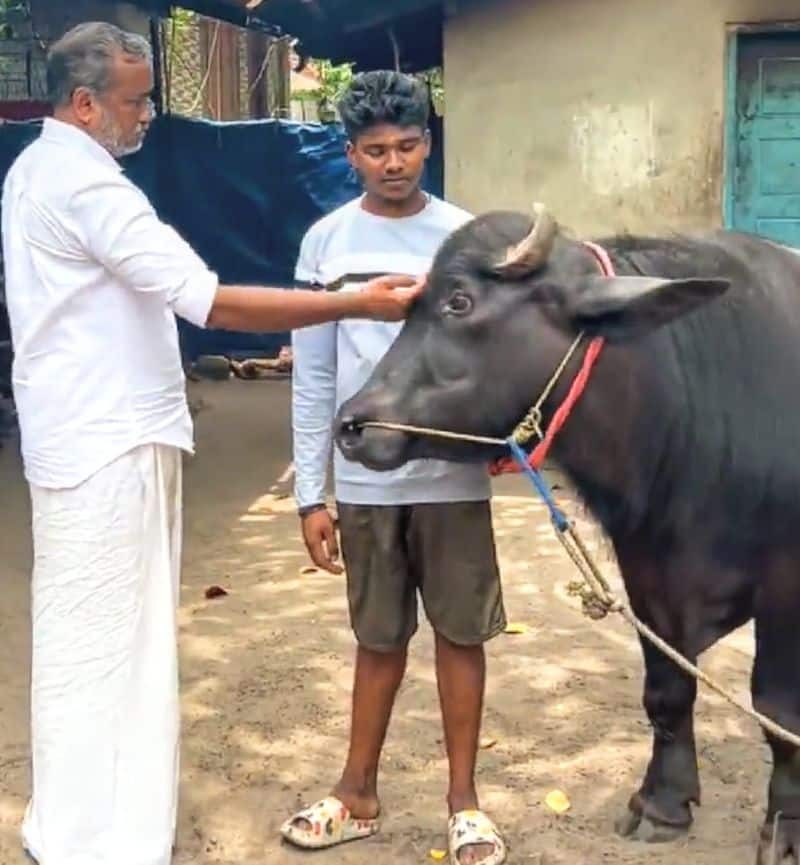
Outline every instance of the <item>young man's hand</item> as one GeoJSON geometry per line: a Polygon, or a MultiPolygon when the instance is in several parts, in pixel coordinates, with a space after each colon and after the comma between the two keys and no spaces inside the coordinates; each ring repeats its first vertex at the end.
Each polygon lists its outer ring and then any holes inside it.
{"type": "Polygon", "coordinates": [[[303,538],[310,556],[315,565],[333,574],[343,574],[343,568],[337,563],[339,558],[339,550],[334,520],[327,508],[321,508],[305,515],[301,518],[303,538]]]}
{"type": "Polygon", "coordinates": [[[401,321],[406,318],[410,306],[424,290],[427,277],[415,278],[409,276],[395,275],[388,275],[373,279],[367,283],[360,295],[360,299],[364,304],[364,313],[365,317],[376,320],[391,321],[401,321]]]}

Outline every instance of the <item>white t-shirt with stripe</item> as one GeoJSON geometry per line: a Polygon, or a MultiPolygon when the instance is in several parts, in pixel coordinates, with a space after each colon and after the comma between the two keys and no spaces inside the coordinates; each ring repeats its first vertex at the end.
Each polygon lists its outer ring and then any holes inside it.
{"type": "MultiPolygon", "coordinates": [[[[293,430],[297,504],[304,507],[324,501],[331,446],[332,421],[339,406],[361,388],[399,333],[402,325],[362,320],[349,320],[298,330],[293,335],[294,362],[293,387],[293,430]]],[[[472,218],[470,214],[433,196],[421,213],[405,218],[380,217],[364,211],[360,197],[325,217],[310,229],[302,243],[295,276],[300,283],[326,285],[342,279],[342,290],[360,290],[362,281],[348,282],[346,277],[379,273],[426,274],[440,245],[453,231],[472,218]]],[[[486,466],[457,464],[428,460],[413,461],[392,472],[375,472],[345,460],[336,449],[334,459],[336,499],[349,504],[382,505],[487,500],[490,496],[490,484],[486,466]]]]}

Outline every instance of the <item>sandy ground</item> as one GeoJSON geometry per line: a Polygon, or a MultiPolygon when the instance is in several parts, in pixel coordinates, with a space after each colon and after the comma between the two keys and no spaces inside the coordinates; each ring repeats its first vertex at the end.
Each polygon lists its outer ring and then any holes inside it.
{"type": "MultiPolygon", "coordinates": [[[[382,775],[384,830],[377,838],[311,856],[281,846],[277,827],[295,807],[324,793],[337,776],[346,747],[352,648],[341,579],[321,573],[300,574],[306,564],[291,501],[267,493],[289,460],[288,386],[277,382],[232,382],[192,386],[205,405],[198,417],[198,456],[186,464],[186,534],[181,637],[184,723],[182,792],[177,861],[197,863],[355,865],[430,862],[429,849],[444,846],[446,770],[433,673],[430,631],[419,632],[390,733],[382,775]],[[230,594],[213,602],[204,599],[206,587],[222,584],[230,594]]],[[[705,802],[687,841],[665,846],[634,844],[615,838],[612,826],[644,769],[649,750],[649,730],[640,705],[641,663],[637,640],[622,621],[589,622],[565,590],[574,573],[550,530],[542,508],[519,479],[503,479],[497,486],[495,517],[509,619],[527,625],[527,634],[501,636],[492,643],[484,736],[497,743],[481,751],[479,773],[483,802],[509,837],[512,863],[613,863],[753,865],[769,755],[754,725],[704,691],[699,701],[697,726],[705,802]],[[552,789],[563,789],[573,804],[567,815],[555,816],[542,802],[552,789]]],[[[1,524],[0,544],[0,865],[23,865],[17,834],[29,783],[28,747],[29,567],[28,502],[14,443],[0,451],[1,524]]],[[[735,634],[703,659],[704,666],[741,692],[746,691],[752,652],[749,630],[735,634]]]]}

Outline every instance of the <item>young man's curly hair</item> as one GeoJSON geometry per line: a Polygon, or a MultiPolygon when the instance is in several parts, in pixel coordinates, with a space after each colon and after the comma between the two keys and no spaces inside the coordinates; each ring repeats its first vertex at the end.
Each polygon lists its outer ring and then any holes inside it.
{"type": "Polygon", "coordinates": [[[402,73],[390,71],[372,71],[356,75],[338,105],[339,112],[349,138],[353,142],[367,130],[377,125],[386,124],[402,127],[418,126],[423,130],[427,128],[429,117],[429,98],[426,86],[418,79],[402,73]]]}

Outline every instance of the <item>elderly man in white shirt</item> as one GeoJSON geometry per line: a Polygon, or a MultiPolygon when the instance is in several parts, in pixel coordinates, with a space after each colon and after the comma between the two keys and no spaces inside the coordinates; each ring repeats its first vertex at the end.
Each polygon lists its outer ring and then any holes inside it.
{"type": "Polygon", "coordinates": [[[179,726],[176,626],[181,535],[181,451],[192,451],[193,433],[186,400],[175,314],[197,325],[250,331],[285,330],[347,317],[401,319],[419,287],[401,276],[374,281],[359,295],[224,286],[174,230],[160,222],[145,196],[122,174],[116,158],[139,149],[150,121],[153,80],[148,42],[110,25],[90,22],[71,31],[51,49],[47,74],[55,116],[45,121],[41,136],[20,155],[6,178],[2,205],[6,292],[15,352],[13,378],[26,475],[31,489],[34,554],[33,590],[32,721],[33,792],[23,824],[23,846],[42,865],[166,865],[171,859],[176,820],[179,726]]]}

